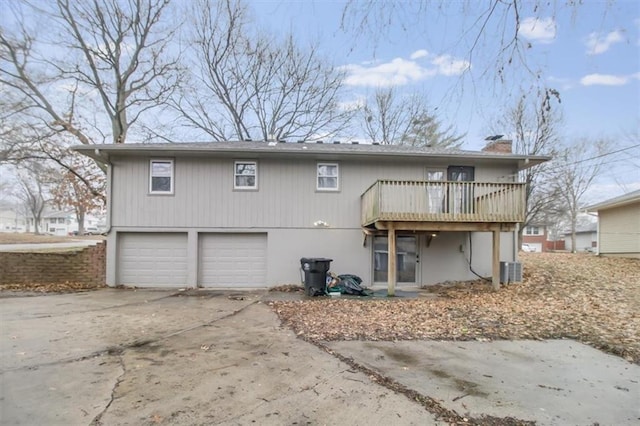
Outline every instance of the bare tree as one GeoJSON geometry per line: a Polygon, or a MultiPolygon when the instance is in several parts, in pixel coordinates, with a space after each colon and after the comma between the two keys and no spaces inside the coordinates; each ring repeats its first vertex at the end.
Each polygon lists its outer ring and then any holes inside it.
{"type": "MultiPolygon", "coordinates": [[[[39,133],[42,129],[37,127],[26,125],[6,129],[0,136],[0,163],[20,167],[24,163],[28,169],[32,163],[37,162],[53,170],[58,169],[63,174],[73,175],[76,181],[84,185],[87,192],[99,202],[104,204],[106,200],[105,195],[105,186],[104,173],[97,163],[94,167],[78,166],[84,162],[79,154],[72,152],[66,147],[71,144],[69,140],[64,141],[63,134],[53,137],[47,133],[42,137],[39,133]],[[94,170],[96,166],[102,176],[101,180],[95,177],[94,170]]],[[[95,163],[89,160],[91,164],[95,163]]]]}
{"type": "Polygon", "coordinates": [[[84,223],[86,214],[104,206],[104,197],[96,197],[92,191],[95,188],[104,188],[105,184],[105,175],[96,167],[95,163],[87,158],[76,155],[73,159],[73,169],[80,172],[84,179],[89,181],[89,186],[75,174],[68,171],[62,174],[61,179],[51,188],[52,200],[60,209],[69,208],[73,208],[78,224],[78,234],[83,236],[84,230],[84,223]]]}
{"type": "Polygon", "coordinates": [[[409,131],[412,121],[423,107],[421,99],[413,95],[407,99],[398,99],[396,88],[390,87],[388,88],[378,88],[375,92],[372,98],[372,102],[366,102],[362,109],[364,129],[366,135],[370,140],[384,144],[397,144],[403,135],[409,131]]]}
{"type": "Polygon", "coordinates": [[[177,79],[177,59],[168,47],[175,30],[161,21],[170,0],[115,0],[80,2],[65,0],[57,0],[54,8],[47,10],[36,7],[26,1],[20,2],[21,8],[12,9],[18,26],[12,31],[4,27],[0,33],[0,46],[3,58],[0,67],[0,82],[23,97],[29,112],[53,133],[66,132],[71,134],[78,143],[87,144],[109,140],[114,143],[125,143],[130,127],[148,110],[162,104],[171,94],[177,79]],[[25,19],[24,11],[48,19],[50,40],[35,39],[35,29],[29,27],[25,19]],[[107,122],[112,130],[106,133],[99,130],[107,122]],[[93,118],[92,107],[101,112],[101,116],[93,118]],[[50,48],[49,44],[55,44],[55,49],[50,48]]]}
{"type": "Polygon", "coordinates": [[[457,136],[453,134],[452,126],[442,130],[442,124],[434,115],[428,111],[424,97],[417,93],[402,99],[394,87],[387,88],[378,88],[373,95],[371,102],[366,102],[362,109],[363,121],[363,128],[367,137],[372,141],[384,144],[395,144],[416,146],[441,147],[458,147],[463,136],[457,136]]]}
{"type": "Polygon", "coordinates": [[[39,164],[35,162],[23,163],[21,169],[18,175],[17,185],[13,195],[19,200],[21,207],[28,221],[33,220],[35,234],[39,234],[40,230],[39,226],[42,219],[42,214],[49,198],[47,190],[47,184],[50,177],[49,171],[39,164]]]}
{"type": "MultiPolygon", "coordinates": [[[[495,76],[502,82],[510,68],[522,67],[536,75],[540,74],[530,62],[528,53],[533,47],[531,42],[523,35],[526,29],[555,31],[554,23],[548,18],[555,18],[560,10],[569,10],[573,16],[578,15],[582,1],[557,1],[535,0],[525,2],[520,0],[467,0],[459,1],[437,0],[395,1],[361,0],[347,0],[342,13],[341,28],[355,36],[372,40],[375,48],[381,40],[388,38],[392,28],[399,28],[415,37],[423,37],[427,49],[432,47],[426,45],[430,40],[442,40],[441,34],[428,33],[433,26],[428,24],[442,20],[449,20],[450,15],[460,17],[461,23],[460,28],[449,28],[460,36],[448,45],[448,49],[462,49],[453,53],[465,56],[475,66],[466,70],[467,74],[475,70],[483,78],[495,76]],[[549,25],[553,28],[542,28],[549,25]]],[[[601,2],[603,15],[607,12],[615,1],[601,2]]]]}
{"type": "Polygon", "coordinates": [[[456,135],[451,124],[444,129],[441,121],[434,115],[425,110],[417,114],[411,121],[409,129],[402,135],[400,144],[404,145],[447,148],[460,148],[464,135],[456,135]]]}
{"type": "Polygon", "coordinates": [[[595,141],[584,140],[569,147],[565,148],[558,154],[557,159],[552,165],[552,184],[558,194],[566,212],[566,216],[570,225],[572,246],[572,252],[576,252],[576,229],[578,221],[578,216],[583,206],[583,197],[594,181],[599,175],[602,169],[606,143],[602,141],[595,141]]]}
{"type": "Polygon", "coordinates": [[[300,48],[292,35],[280,39],[256,30],[249,20],[247,9],[240,1],[232,0],[215,1],[200,0],[195,2],[191,15],[193,22],[190,44],[195,60],[188,68],[193,69],[191,85],[173,104],[189,126],[205,133],[214,140],[276,139],[295,138],[307,139],[322,133],[327,134],[343,126],[350,112],[339,108],[339,94],[342,87],[343,74],[331,65],[329,61],[320,56],[316,45],[300,48]]]}
{"type": "MultiPolygon", "coordinates": [[[[526,155],[548,155],[553,157],[556,153],[559,142],[558,127],[561,121],[561,114],[557,109],[560,99],[557,91],[548,88],[535,92],[534,97],[524,94],[518,99],[514,106],[509,109],[501,119],[497,120],[499,128],[508,131],[513,140],[515,153],[526,155]]],[[[558,196],[557,187],[550,184],[551,180],[547,170],[550,166],[543,164],[520,171],[520,180],[526,184],[525,197],[526,205],[525,220],[520,228],[518,238],[521,245],[523,230],[529,225],[534,223],[554,221],[558,213],[556,209],[558,196]]]]}

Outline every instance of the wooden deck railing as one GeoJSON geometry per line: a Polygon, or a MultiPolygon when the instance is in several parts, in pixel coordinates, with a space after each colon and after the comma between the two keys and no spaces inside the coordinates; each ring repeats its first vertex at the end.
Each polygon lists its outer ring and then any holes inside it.
{"type": "Polygon", "coordinates": [[[504,183],[441,181],[402,181],[378,180],[361,197],[361,222],[364,227],[380,221],[471,222],[515,223],[524,221],[525,209],[525,183],[504,183]]]}

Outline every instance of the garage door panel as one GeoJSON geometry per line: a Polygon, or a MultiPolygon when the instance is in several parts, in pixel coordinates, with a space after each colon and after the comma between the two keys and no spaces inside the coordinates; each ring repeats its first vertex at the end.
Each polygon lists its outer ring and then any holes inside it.
{"type": "Polygon", "coordinates": [[[183,233],[119,233],[118,238],[118,284],[133,285],[141,287],[180,287],[186,285],[187,267],[187,234],[183,233]]]}
{"type": "Polygon", "coordinates": [[[261,287],[266,287],[266,261],[267,239],[266,234],[239,234],[208,233],[200,235],[199,259],[200,271],[200,284],[204,287],[232,287],[236,288],[261,287]]]}
{"type": "Polygon", "coordinates": [[[542,252],[542,243],[529,243],[530,248],[531,246],[532,251],[537,252],[542,252]]]}

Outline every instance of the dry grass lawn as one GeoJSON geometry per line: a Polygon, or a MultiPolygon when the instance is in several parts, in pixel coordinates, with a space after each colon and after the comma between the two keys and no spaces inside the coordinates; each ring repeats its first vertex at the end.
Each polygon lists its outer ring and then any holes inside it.
{"type": "Polygon", "coordinates": [[[289,302],[272,302],[272,306],[283,322],[292,328],[301,337],[314,341],[341,340],[401,340],[424,339],[461,340],[526,339],[548,339],[569,338],[574,339],[640,364],[640,259],[604,258],[586,254],[526,253],[520,257],[524,264],[524,283],[512,284],[494,293],[486,283],[478,282],[432,287],[429,291],[438,296],[413,299],[319,299],[289,302]]]}
{"type": "Polygon", "coordinates": [[[0,244],[13,244],[48,243],[71,242],[80,239],[104,239],[104,236],[59,236],[28,233],[0,233],[0,244]]]}

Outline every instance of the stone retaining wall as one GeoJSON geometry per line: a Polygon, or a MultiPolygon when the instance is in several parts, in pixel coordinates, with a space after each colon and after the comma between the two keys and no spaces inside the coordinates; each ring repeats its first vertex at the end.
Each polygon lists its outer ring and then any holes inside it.
{"type": "Polygon", "coordinates": [[[39,253],[19,252],[0,252],[0,284],[34,284],[81,283],[99,285],[105,285],[106,257],[106,242],[101,242],[96,245],[74,251],[64,252],[43,252],[39,253]]]}

